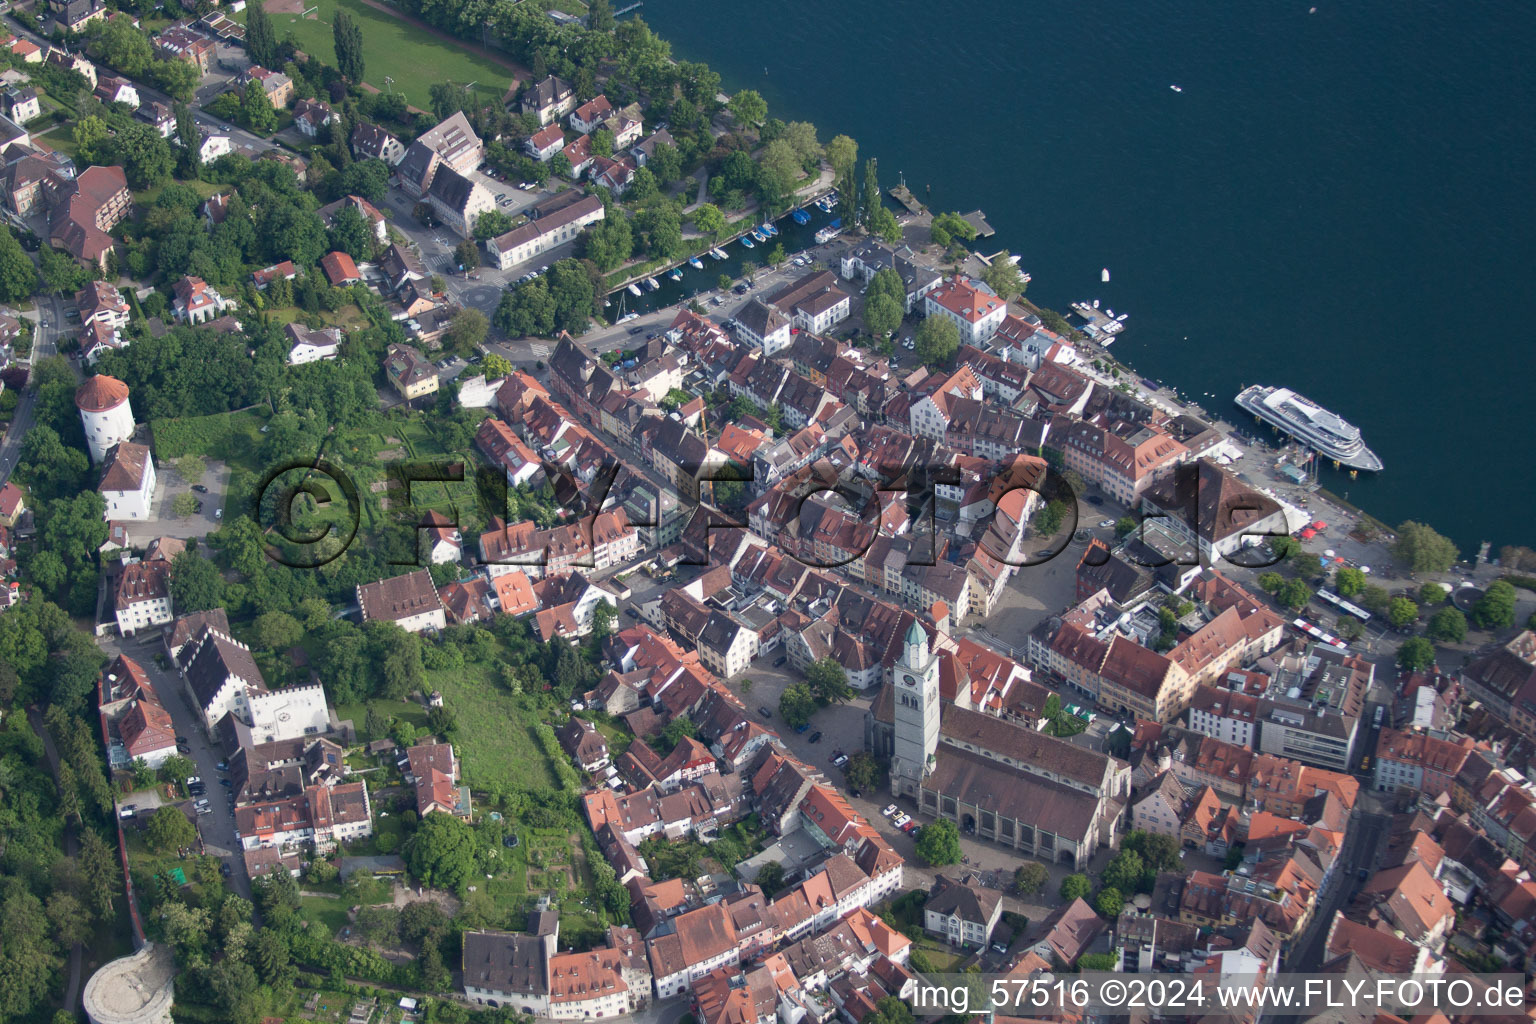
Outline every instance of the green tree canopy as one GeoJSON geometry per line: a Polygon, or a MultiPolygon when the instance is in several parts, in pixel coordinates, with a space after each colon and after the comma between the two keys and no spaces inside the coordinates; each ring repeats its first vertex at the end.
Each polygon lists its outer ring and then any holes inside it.
{"type": "Polygon", "coordinates": [[[1413,572],[1447,572],[1460,556],[1455,542],[1438,533],[1429,526],[1412,521],[1406,521],[1397,528],[1397,539],[1393,551],[1394,555],[1413,572]]]}
{"type": "Polygon", "coordinates": [[[806,683],[821,702],[827,704],[840,703],[853,697],[853,690],[849,684],[846,671],[841,664],[830,656],[819,660],[808,667],[806,674],[806,683]]]}
{"type": "Polygon", "coordinates": [[[1389,621],[1395,628],[1404,628],[1417,620],[1419,613],[1418,607],[1411,599],[1401,596],[1396,596],[1391,599],[1388,605],[1387,613],[1389,621]]]}
{"type": "Polygon", "coordinates": [[[1092,885],[1086,874],[1076,873],[1065,877],[1059,886],[1058,894],[1063,903],[1070,903],[1080,898],[1086,898],[1092,891],[1092,885]]]}
{"type": "Polygon", "coordinates": [[[729,109],[738,122],[744,126],[755,126],[760,124],[767,118],[768,108],[766,101],[756,90],[747,89],[737,92],[728,103],[729,109]]]}
{"type": "Polygon", "coordinates": [[[1358,568],[1345,567],[1338,570],[1335,575],[1334,587],[1339,596],[1348,599],[1360,594],[1364,589],[1367,583],[1366,575],[1358,568]]]}
{"type": "Polygon", "coordinates": [[[161,806],[150,818],[146,827],[146,839],[151,848],[159,852],[167,852],[192,845],[196,841],[197,835],[196,830],[181,810],[172,806],[161,806]]]}
{"type": "Polygon", "coordinates": [[[1464,641],[1467,633],[1467,621],[1462,612],[1453,607],[1445,607],[1436,612],[1429,620],[1426,627],[1426,636],[1435,642],[1444,643],[1460,643],[1464,641]]]}
{"type": "Polygon", "coordinates": [[[814,693],[806,683],[795,683],[783,690],[779,703],[779,712],[789,726],[797,728],[808,723],[818,706],[814,693]]]}
{"type": "Polygon", "coordinates": [[[954,823],[946,819],[939,819],[923,827],[916,844],[916,853],[928,866],[939,867],[958,862],[962,856],[959,831],[954,823]]]}
{"type": "Polygon", "coordinates": [[[1414,636],[1407,639],[1399,648],[1396,660],[1401,669],[1412,672],[1421,671],[1435,663],[1435,653],[1432,643],[1424,637],[1414,636]]]}
{"type": "Polygon", "coordinates": [[[914,340],[918,359],[931,368],[940,368],[951,362],[957,353],[960,341],[958,327],[951,321],[944,317],[931,316],[924,319],[917,329],[914,340]]]}
{"type": "Polygon", "coordinates": [[[459,892],[474,876],[476,865],[476,844],[472,828],[460,818],[440,812],[431,812],[422,819],[405,847],[406,864],[412,875],[425,885],[459,892]]]}
{"type": "Polygon", "coordinates": [[[1514,625],[1517,593],[1513,585],[1504,580],[1497,580],[1489,585],[1483,595],[1473,605],[1471,616],[1472,622],[1481,629],[1503,629],[1514,625]]]}

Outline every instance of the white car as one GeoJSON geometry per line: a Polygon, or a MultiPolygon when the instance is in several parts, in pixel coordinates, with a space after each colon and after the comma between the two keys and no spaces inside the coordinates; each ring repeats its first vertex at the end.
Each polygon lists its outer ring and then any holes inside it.
{"type": "Polygon", "coordinates": [[[841,754],[834,759],[832,763],[835,767],[841,767],[849,761],[849,757],[845,754],[841,754]]]}
{"type": "Polygon", "coordinates": [[[194,775],[186,779],[186,785],[190,787],[202,783],[200,777],[194,775]]]}
{"type": "Polygon", "coordinates": [[[894,825],[899,828],[903,827],[912,820],[910,816],[904,813],[899,813],[893,820],[894,825]]]}
{"type": "Polygon", "coordinates": [[[1098,523],[1098,528],[1110,528],[1115,526],[1115,520],[1105,519],[1098,523]]]}
{"type": "Polygon", "coordinates": [[[898,805],[892,804],[882,810],[882,816],[889,818],[898,812],[898,805]]]}

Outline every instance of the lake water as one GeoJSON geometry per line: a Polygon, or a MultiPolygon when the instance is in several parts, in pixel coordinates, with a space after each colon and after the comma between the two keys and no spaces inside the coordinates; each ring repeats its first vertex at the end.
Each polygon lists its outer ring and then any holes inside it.
{"type": "Polygon", "coordinates": [[[984,209],[1002,247],[1022,254],[1033,300],[1065,312],[1070,301],[1095,298],[1130,317],[1114,354],[1230,418],[1240,416],[1230,399],[1246,383],[1289,385],[1355,422],[1387,464],[1384,473],[1354,480],[1325,468],[1322,482],[1385,520],[1420,519],[1455,537],[1470,555],[1478,542],[1536,543],[1536,475],[1531,472],[1532,317],[1527,305],[1536,239],[1531,167],[1536,167],[1536,5],[1373,0],[1274,2],[1193,3],[1186,0],[979,0],[963,5],[896,0],[754,3],[714,0],[649,0],[640,12],[681,58],[705,60],[722,74],[726,89],[757,88],[779,118],[813,120],[825,138],[844,131],[880,161],[882,184],[905,180],[933,209],[984,209]]]}

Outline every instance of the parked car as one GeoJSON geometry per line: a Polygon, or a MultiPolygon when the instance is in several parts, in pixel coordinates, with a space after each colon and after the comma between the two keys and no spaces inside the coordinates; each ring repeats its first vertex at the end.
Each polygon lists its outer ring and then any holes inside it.
{"type": "Polygon", "coordinates": [[[175,737],[175,743],[179,746],[187,745],[189,741],[185,736],[179,735],[175,737]]]}
{"type": "Polygon", "coordinates": [[[882,810],[882,816],[889,818],[898,813],[899,807],[892,803],[882,810]]]}
{"type": "Polygon", "coordinates": [[[232,780],[225,778],[220,778],[220,785],[228,788],[232,788],[232,780]]]}
{"type": "Polygon", "coordinates": [[[233,872],[230,864],[226,861],[221,866],[221,874],[226,878],[231,876],[233,872]]]}
{"type": "Polygon", "coordinates": [[[634,607],[629,607],[625,609],[625,614],[629,617],[639,619],[639,613],[634,607]]]}
{"type": "Polygon", "coordinates": [[[201,777],[193,775],[186,780],[186,783],[189,787],[201,784],[201,777]]]}
{"type": "Polygon", "coordinates": [[[227,771],[229,766],[227,760],[222,760],[216,764],[216,769],[222,772],[227,771]]]}
{"type": "Polygon", "coordinates": [[[766,719],[772,719],[772,711],[765,706],[760,706],[758,709],[759,714],[766,719]]]}
{"type": "Polygon", "coordinates": [[[773,667],[782,667],[786,662],[786,656],[779,656],[773,663],[773,667]]]}
{"type": "Polygon", "coordinates": [[[135,815],[137,808],[136,804],[126,804],[119,808],[119,814],[120,818],[131,818],[135,815]]]}
{"type": "Polygon", "coordinates": [[[208,489],[206,486],[199,484],[194,484],[191,489],[193,492],[204,494],[208,493],[208,489]]]}
{"type": "Polygon", "coordinates": [[[898,813],[892,822],[899,828],[905,825],[912,820],[911,817],[903,812],[904,813],[898,813]]]}
{"type": "Polygon", "coordinates": [[[818,730],[810,735],[808,741],[813,744],[819,743],[822,738],[822,732],[818,730]]]}
{"type": "Polygon", "coordinates": [[[847,763],[848,763],[849,759],[848,755],[844,754],[840,754],[833,760],[833,765],[836,767],[841,767],[847,763]]]}
{"type": "Polygon", "coordinates": [[[901,830],[909,834],[915,833],[919,828],[918,823],[914,820],[908,820],[904,825],[900,826],[901,830]]]}
{"type": "Polygon", "coordinates": [[[1115,526],[1115,521],[1110,519],[1106,519],[1098,522],[1098,528],[1105,529],[1115,526]]]}

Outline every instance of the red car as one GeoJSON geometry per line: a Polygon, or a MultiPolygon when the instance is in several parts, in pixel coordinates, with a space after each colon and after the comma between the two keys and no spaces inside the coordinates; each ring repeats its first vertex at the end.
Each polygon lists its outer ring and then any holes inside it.
{"type": "Polygon", "coordinates": [[[910,833],[914,831],[919,827],[918,824],[915,820],[910,820],[905,825],[901,826],[901,830],[904,832],[910,833]]]}

